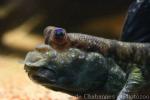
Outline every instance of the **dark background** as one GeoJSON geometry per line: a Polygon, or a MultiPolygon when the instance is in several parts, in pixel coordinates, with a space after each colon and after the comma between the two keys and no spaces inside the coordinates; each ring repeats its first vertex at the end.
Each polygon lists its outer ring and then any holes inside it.
{"type": "MultiPolygon", "coordinates": [[[[1,48],[5,48],[6,47],[3,42],[4,42],[2,38],[6,32],[10,31],[18,27],[27,21],[33,21],[30,19],[36,19],[32,22],[35,23],[34,28],[30,29],[29,33],[33,32],[36,34],[42,34],[43,29],[47,26],[49,25],[62,27],[67,29],[67,31],[72,32],[81,32],[104,37],[108,38],[112,38],[119,39],[119,38],[123,24],[124,24],[124,20],[128,7],[132,0],[80,0],[1,0],[0,3],[0,44],[1,48]]],[[[5,50],[9,50],[12,48],[9,48],[5,50]]]]}

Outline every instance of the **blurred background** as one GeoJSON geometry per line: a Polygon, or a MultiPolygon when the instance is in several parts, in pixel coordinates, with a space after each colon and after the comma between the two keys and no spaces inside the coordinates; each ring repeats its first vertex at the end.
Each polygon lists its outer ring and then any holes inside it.
{"type": "Polygon", "coordinates": [[[25,56],[27,52],[34,49],[37,44],[43,43],[43,29],[48,25],[61,27],[65,28],[69,32],[77,32],[89,34],[103,37],[108,38],[119,39],[124,22],[125,17],[128,7],[132,0],[0,0],[0,100],[71,100],[76,99],[68,95],[62,93],[56,92],[49,90],[30,81],[28,77],[23,68],[23,64],[20,63],[23,62],[25,56]]]}

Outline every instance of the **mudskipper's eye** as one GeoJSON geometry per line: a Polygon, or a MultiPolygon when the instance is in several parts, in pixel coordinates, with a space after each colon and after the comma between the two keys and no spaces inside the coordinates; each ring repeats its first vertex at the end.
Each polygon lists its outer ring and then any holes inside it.
{"type": "Polygon", "coordinates": [[[55,38],[63,38],[65,35],[65,31],[64,30],[60,28],[61,29],[56,29],[54,32],[55,38]]]}

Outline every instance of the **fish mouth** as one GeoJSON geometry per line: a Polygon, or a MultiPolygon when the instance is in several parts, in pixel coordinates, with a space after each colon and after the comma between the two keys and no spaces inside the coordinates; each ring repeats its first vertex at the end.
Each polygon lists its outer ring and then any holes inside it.
{"type": "Polygon", "coordinates": [[[42,67],[28,66],[26,64],[24,68],[25,70],[28,74],[29,78],[35,82],[41,84],[55,84],[56,82],[56,78],[57,80],[56,75],[56,73],[54,69],[49,68],[45,67],[42,67]]]}
{"type": "Polygon", "coordinates": [[[79,88],[75,88],[65,87],[55,84],[43,84],[44,87],[45,85],[45,87],[55,91],[60,91],[68,94],[74,96],[79,96],[83,97],[85,93],[86,95],[88,93],[89,94],[94,92],[95,93],[94,91],[96,90],[91,90],[79,88]]]}
{"type": "Polygon", "coordinates": [[[95,92],[96,91],[92,89],[92,90],[90,89],[78,87],[69,87],[63,86],[60,84],[58,84],[57,80],[58,80],[56,71],[50,67],[49,68],[47,67],[42,66],[42,67],[29,66],[25,65],[24,68],[26,72],[27,72],[30,79],[35,82],[41,85],[42,85],[47,88],[55,91],[59,91],[70,94],[70,95],[74,96],[78,95],[80,96],[84,96],[84,94],[89,93],[95,92]]]}
{"type": "Polygon", "coordinates": [[[67,93],[74,96],[75,95],[81,95],[87,92],[88,91],[87,89],[73,88],[65,87],[57,84],[57,81],[56,74],[55,70],[54,70],[50,68],[45,67],[41,67],[29,66],[25,65],[24,68],[25,70],[28,74],[29,78],[35,82],[44,86],[55,91],[59,91],[67,93]]]}

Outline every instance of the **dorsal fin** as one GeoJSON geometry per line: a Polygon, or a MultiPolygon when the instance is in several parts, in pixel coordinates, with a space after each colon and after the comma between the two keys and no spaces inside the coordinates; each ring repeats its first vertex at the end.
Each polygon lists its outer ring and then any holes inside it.
{"type": "Polygon", "coordinates": [[[126,21],[124,26],[123,29],[121,40],[123,41],[136,42],[150,42],[150,0],[134,0],[132,4],[130,6],[128,10],[128,13],[126,21]]]}

